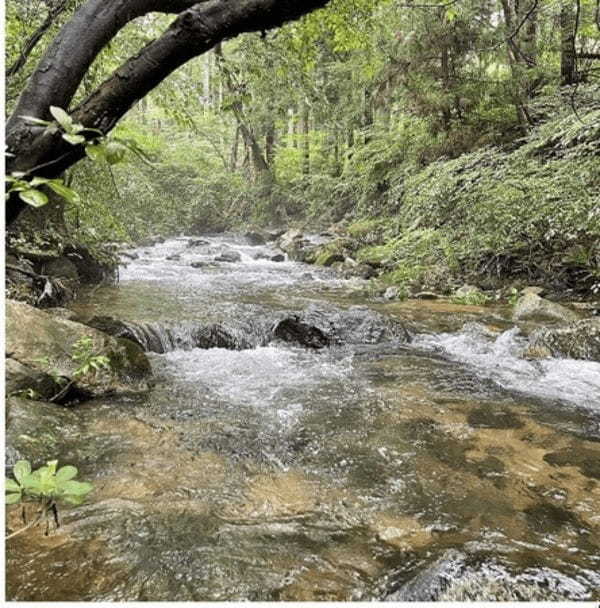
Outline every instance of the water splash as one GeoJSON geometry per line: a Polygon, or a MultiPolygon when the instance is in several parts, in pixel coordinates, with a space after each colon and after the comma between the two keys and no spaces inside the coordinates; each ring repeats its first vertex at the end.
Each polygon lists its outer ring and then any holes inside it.
{"type": "Polygon", "coordinates": [[[521,393],[595,409],[600,409],[600,363],[566,359],[548,359],[532,361],[525,360],[521,356],[527,345],[527,341],[516,327],[497,335],[478,323],[467,323],[461,332],[424,335],[414,337],[413,346],[442,354],[442,355],[476,369],[479,375],[495,382],[504,388],[521,393]]]}

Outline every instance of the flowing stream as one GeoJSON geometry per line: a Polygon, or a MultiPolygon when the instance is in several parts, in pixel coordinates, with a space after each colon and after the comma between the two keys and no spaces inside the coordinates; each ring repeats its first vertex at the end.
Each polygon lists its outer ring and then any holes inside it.
{"type": "Polygon", "coordinates": [[[47,536],[25,534],[12,541],[7,553],[8,597],[15,600],[178,600],[260,600],[503,599],[507,589],[523,598],[600,600],[600,364],[558,359],[529,363],[518,356],[526,340],[510,322],[507,308],[457,306],[439,302],[378,302],[365,296],[361,280],[342,281],[333,271],[297,263],[269,261],[274,249],[248,246],[243,237],[229,234],[194,240],[182,237],[136,251],[139,257],[121,268],[119,287],[102,287],[80,298],[72,308],[83,315],[109,315],[129,322],[158,346],[149,354],[157,384],[148,395],[91,401],[64,415],[64,440],[57,448],[61,461],[75,464],[96,489],[85,506],[64,510],[61,528],[47,536]],[[274,316],[311,307],[363,312],[365,305],[389,318],[406,323],[412,342],[359,340],[318,350],[276,340],[260,340],[274,316]],[[196,323],[222,323],[232,327],[240,348],[195,348],[189,337],[196,323]],[[214,258],[228,252],[241,254],[238,262],[214,262],[214,258]]]}

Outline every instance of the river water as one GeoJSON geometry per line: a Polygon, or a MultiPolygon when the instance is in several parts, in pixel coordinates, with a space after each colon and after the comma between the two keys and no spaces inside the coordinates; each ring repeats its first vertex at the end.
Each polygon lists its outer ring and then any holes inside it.
{"type": "Polygon", "coordinates": [[[317,350],[276,341],[241,350],[182,348],[149,354],[157,384],[148,395],[83,403],[64,423],[64,438],[56,453],[62,462],[74,463],[96,487],[86,506],[63,510],[61,527],[46,537],[35,531],[12,539],[7,551],[8,597],[15,600],[199,600],[503,599],[507,596],[540,599],[600,599],[600,364],[556,359],[529,363],[518,356],[527,339],[509,322],[510,310],[416,301],[385,303],[369,297],[361,280],[341,280],[332,270],[255,258],[277,253],[267,247],[249,247],[241,236],[220,234],[192,247],[185,236],[137,251],[139,257],[121,268],[119,286],[96,288],[71,306],[79,313],[147,323],[224,322],[239,324],[313,306],[342,310],[365,306],[406,324],[413,341],[339,345],[317,350]],[[213,262],[223,251],[240,253],[240,262],[213,262]]]}

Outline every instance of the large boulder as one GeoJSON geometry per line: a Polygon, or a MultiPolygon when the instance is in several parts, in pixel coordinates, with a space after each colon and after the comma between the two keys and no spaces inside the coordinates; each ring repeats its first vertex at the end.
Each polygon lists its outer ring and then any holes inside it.
{"type": "Polygon", "coordinates": [[[529,346],[525,352],[525,357],[535,358],[557,357],[596,361],[600,361],[600,318],[593,318],[574,322],[565,327],[555,328],[542,328],[534,331],[530,337],[529,346]]]}
{"type": "Polygon", "coordinates": [[[79,282],[79,273],[76,265],[72,260],[65,256],[60,257],[49,261],[43,264],[42,273],[48,276],[79,282]]]}
{"type": "Polygon", "coordinates": [[[287,253],[287,249],[294,247],[297,241],[302,241],[304,238],[303,233],[297,230],[291,229],[293,230],[289,230],[279,237],[278,243],[278,247],[287,253]]]}
{"type": "Polygon", "coordinates": [[[581,318],[580,314],[561,305],[542,298],[534,293],[527,293],[518,300],[513,311],[513,321],[531,321],[542,320],[567,323],[575,321],[581,318]]]}
{"type": "Polygon", "coordinates": [[[55,378],[48,374],[24,364],[12,358],[8,358],[5,362],[5,388],[7,396],[20,395],[30,397],[38,397],[50,399],[61,391],[61,387],[55,378]]]}
{"type": "Polygon", "coordinates": [[[52,315],[21,302],[6,300],[6,352],[8,357],[33,371],[65,378],[69,381],[73,380],[73,387],[85,395],[94,396],[118,392],[129,392],[133,390],[144,390],[148,388],[147,380],[151,373],[150,364],[139,346],[127,340],[119,340],[88,326],[52,315]],[[72,358],[74,344],[86,336],[92,339],[91,353],[109,357],[111,364],[110,371],[82,374],[77,373],[80,363],[72,358]]]}
{"type": "Polygon", "coordinates": [[[297,262],[314,263],[318,253],[318,246],[306,239],[303,234],[297,230],[289,230],[280,237],[277,243],[278,247],[287,254],[289,259],[297,262]]]}
{"type": "Polygon", "coordinates": [[[241,261],[241,253],[234,251],[226,251],[217,256],[213,259],[218,262],[236,263],[241,261]]]}
{"type": "Polygon", "coordinates": [[[245,233],[244,236],[250,246],[260,246],[266,244],[267,239],[266,235],[265,235],[260,232],[256,230],[252,230],[245,233]]]}

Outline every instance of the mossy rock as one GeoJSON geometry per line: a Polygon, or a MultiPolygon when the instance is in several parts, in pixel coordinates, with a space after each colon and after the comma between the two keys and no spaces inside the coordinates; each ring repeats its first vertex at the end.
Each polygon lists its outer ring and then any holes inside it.
{"type": "Polygon", "coordinates": [[[344,262],[346,258],[358,245],[350,239],[344,238],[340,238],[317,248],[314,264],[322,266],[331,266],[338,262],[344,262]]]}
{"type": "Polygon", "coordinates": [[[130,392],[134,390],[146,390],[148,386],[146,379],[150,374],[150,365],[143,352],[135,350],[127,343],[123,343],[108,335],[85,325],[57,317],[23,303],[7,299],[6,306],[6,353],[23,365],[46,374],[57,374],[71,380],[75,380],[73,387],[91,396],[98,396],[109,393],[130,392]],[[89,337],[92,342],[91,352],[95,355],[104,355],[110,358],[112,366],[110,370],[77,377],[76,371],[80,365],[72,359],[73,345],[84,337],[89,337]]]}
{"type": "Polygon", "coordinates": [[[78,426],[78,416],[76,412],[65,407],[47,402],[10,397],[6,404],[6,464],[13,465],[17,460],[24,459],[29,460],[35,468],[52,459],[63,456],[65,452],[65,443],[68,439],[70,433],[64,433],[66,428],[77,430],[78,426]]]}

